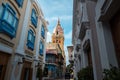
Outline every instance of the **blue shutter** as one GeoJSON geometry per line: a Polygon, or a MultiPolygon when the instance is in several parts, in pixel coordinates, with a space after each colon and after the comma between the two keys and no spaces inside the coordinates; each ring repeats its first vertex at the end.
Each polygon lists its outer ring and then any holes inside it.
{"type": "Polygon", "coordinates": [[[15,0],[19,7],[22,7],[23,3],[23,0],[15,0]]]}
{"type": "Polygon", "coordinates": [[[34,46],[35,40],[34,32],[31,30],[28,31],[27,41],[27,45],[29,49],[34,50],[34,46]]]}
{"type": "Polygon", "coordinates": [[[28,32],[27,41],[29,41],[30,31],[30,29],[28,32]]]}
{"type": "Polygon", "coordinates": [[[37,27],[38,18],[34,9],[32,9],[31,20],[32,24],[36,27],[35,28],[37,27]]]}
{"type": "Polygon", "coordinates": [[[44,52],[44,45],[42,43],[42,52],[44,52]]]}
{"type": "Polygon", "coordinates": [[[16,36],[16,32],[18,21],[17,16],[16,18],[16,14],[13,8],[7,3],[6,4],[2,4],[3,10],[0,14],[1,15],[0,20],[0,32],[1,32],[8,35],[11,39],[12,38],[16,36]],[[14,26],[14,22],[16,19],[16,21],[14,26]]]}
{"type": "Polygon", "coordinates": [[[34,18],[34,9],[32,9],[32,12],[31,17],[34,18]]]}
{"type": "Polygon", "coordinates": [[[0,7],[0,20],[2,16],[3,15],[3,11],[4,9],[2,5],[0,7]]]}
{"type": "Polygon", "coordinates": [[[33,36],[33,44],[35,44],[35,36],[33,36]]]}
{"type": "Polygon", "coordinates": [[[45,30],[43,24],[41,30],[41,34],[43,38],[44,40],[45,38],[45,30]]]}

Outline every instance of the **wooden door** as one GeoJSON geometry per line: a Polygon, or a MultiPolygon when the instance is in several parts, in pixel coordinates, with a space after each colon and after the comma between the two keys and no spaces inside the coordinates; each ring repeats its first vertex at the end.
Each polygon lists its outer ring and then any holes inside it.
{"type": "Polygon", "coordinates": [[[113,18],[110,22],[111,24],[111,30],[114,44],[116,53],[116,55],[119,67],[120,67],[120,10],[113,18]]]}
{"type": "Polygon", "coordinates": [[[32,71],[33,71],[31,67],[31,64],[33,63],[26,61],[24,61],[22,71],[21,76],[21,80],[32,80],[32,71]]]}
{"type": "Polygon", "coordinates": [[[29,73],[29,80],[32,80],[32,77],[33,73],[32,75],[33,71],[33,68],[29,68],[30,72],[29,73]]]}
{"type": "Polygon", "coordinates": [[[87,54],[88,62],[88,66],[91,66],[92,68],[92,58],[91,54],[91,50],[90,46],[87,50],[87,54]]]}
{"type": "Polygon", "coordinates": [[[0,80],[4,80],[5,75],[7,67],[8,62],[10,55],[6,54],[7,53],[0,52],[0,80]]]}

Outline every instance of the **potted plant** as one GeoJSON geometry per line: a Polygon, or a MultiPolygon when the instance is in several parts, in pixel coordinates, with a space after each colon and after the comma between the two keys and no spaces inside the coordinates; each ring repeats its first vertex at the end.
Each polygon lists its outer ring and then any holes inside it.
{"type": "Polygon", "coordinates": [[[37,73],[36,76],[37,80],[42,80],[42,68],[41,70],[39,66],[37,69],[37,73]]]}
{"type": "Polygon", "coordinates": [[[77,74],[78,80],[94,80],[93,74],[93,70],[92,67],[88,66],[88,67],[81,69],[77,74]]]}
{"type": "Polygon", "coordinates": [[[114,67],[111,65],[110,69],[104,69],[103,73],[104,75],[103,80],[120,80],[120,68],[114,67]]]}

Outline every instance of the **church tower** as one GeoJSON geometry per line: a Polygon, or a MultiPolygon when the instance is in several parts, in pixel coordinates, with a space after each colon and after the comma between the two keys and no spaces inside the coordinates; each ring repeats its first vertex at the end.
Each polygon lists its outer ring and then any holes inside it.
{"type": "Polygon", "coordinates": [[[60,22],[59,18],[56,26],[54,29],[52,36],[52,43],[58,43],[60,46],[63,52],[64,52],[64,33],[60,23],[60,22]]]}
{"type": "Polygon", "coordinates": [[[62,49],[62,54],[63,58],[62,61],[63,59],[63,64],[64,68],[63,69],[63,73],[65,73],[66,69],[66,60],[64,48],[64,32],[62,27],[61,26],[59,18],[56,26],[54,29],[52,36],[52,43],[54,43],[59,44],[61,49],[62,49]]]}

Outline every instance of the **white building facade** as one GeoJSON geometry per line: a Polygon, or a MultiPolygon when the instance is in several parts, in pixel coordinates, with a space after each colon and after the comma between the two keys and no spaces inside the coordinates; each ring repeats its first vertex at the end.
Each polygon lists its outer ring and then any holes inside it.
{"type": "Polygon", "coordinates": [[[75,67],[74,72],[74,76],[77,80],[77,71],[78,71],[88,66],[92,66],[93,68],[93,70],[94,80],[102,80],[104,76],[103,75],[103,70],[105,69],[109,69],[110,67],[110,65],[117,67],[119,67],[120,63],[119,48],[119,41],[120,43],[119,37],[119,33],[120,29],[118,28],[119,24],[119,20],[120,18],[118,14],[120,13],[120,7],[118,3],[120,2],[120,1],[116,0],[117,1],[113,0],[74,0],[73,11],[73,30],[72,41],[74,48],[74,52],[75,58],[74,63],[75,67]]]}
{"type": "MultiPolygon", "coordinates": [[[[0,80],[36,80],[37,77],[36,76],[38,73],[38,68],[40,68],[41,76],[42,74],[44,69],[45,59],[46,45],[47,29],[47,25],[48,25],[47,21],[45,21],[43,13],[39,5],[40,5],[38,1],[39,0],[4,0],[0,1],[0,25],[0,39],[2,40],[0,43],[0,60],[2,57],[6,58],[2,61],[0,61],[0,71],[1,69],[0,76],[0,80]],[[2,14],[4,16],[5,13],[5,16],[9,16],[6,20],[2,19],[5,17],[1,17],[2,14]],[[15,32],[14,29],[14,23],[16,25],[15,32]],[[4,25],[2,22],[4,22],[5,21],[4,25]],[[9,57],[6,56],[9,55],[9,57]],[[5,64],[6,66],[3,65],[5,64]],[[7,11],[8,9],[8,13],[7,11]],[[14,16],[15,15],[17,16],[14,16]],[[5,28],[2,28],[3,27],[5,28]]],[[[42,76],[38,77],[41,78],[42,76]]]]}

